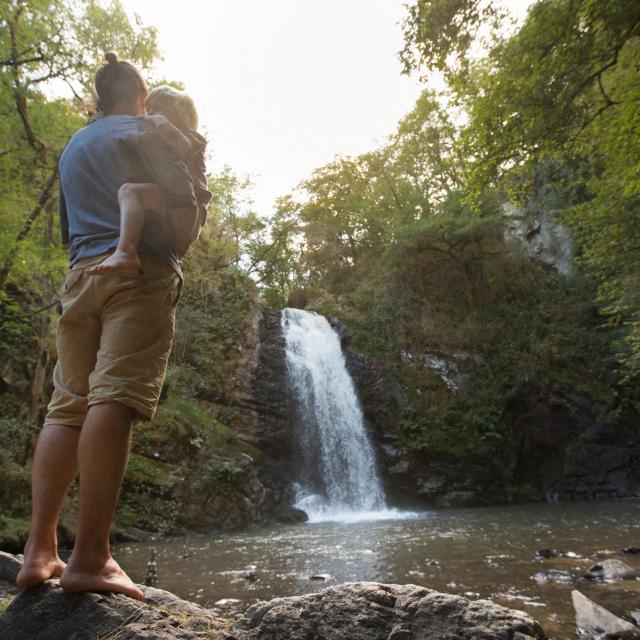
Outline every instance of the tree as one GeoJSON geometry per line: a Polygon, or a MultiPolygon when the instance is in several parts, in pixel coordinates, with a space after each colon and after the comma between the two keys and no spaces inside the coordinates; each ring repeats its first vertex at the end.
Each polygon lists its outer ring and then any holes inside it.
{"type": "Polygon", "coordinates": [[[526,207],[535,205],[542,192],[554,194],[552,209],[575,232],[581,265],[599,282],[598,297],[602,312],[619,334],[619,355],[631,371],[640,373],[640,233],[637,222],[640,122],[637,115],[640,92],[640,4],[631,0],[539,0],[532,5],[521,28],[509,37],[494,37],[484,55],[474,58],[467,56],[482,30],[501,33],[495,22],[499,14],[486,4],[473,0],[420,0],[410,6],[405,25],[405,46],[402,55],[407,71],[424,68],[441,71],[448,80],[451,100],[462,106],[469,120],[459,138],[466,169],[466,201],[477,208],[488,190],[501,190],[513,201],[526,207]]]}
{"type": "Polygon", "coordinates": [[[254,272],[257,266],[254,262],[255,245],[261,241],[261,233],[265,226],[253,209],[253,203],[251,191],[253,186],[250,177],[239,177],[229,166],[225,166],[218,174],[212,176],[209,181],[209,187],[213,194],[210,211],[217,238],[218,249],[223,262],[245,270],[250,274],[254,272]]]}

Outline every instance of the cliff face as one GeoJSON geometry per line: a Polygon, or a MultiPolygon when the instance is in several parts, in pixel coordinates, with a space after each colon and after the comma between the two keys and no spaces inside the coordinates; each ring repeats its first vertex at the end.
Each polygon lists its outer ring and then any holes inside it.
{"type": "Polygon", "coordinates": [[[491,461],[475,461],[444,454],[433,455],[428,451],[411,452],[401,447],[397,417],[406,402],[402,389],[390,369],[374,359],[353,350],[345,325],[339,325],[346,361],[357,388],[369,430],[375,442],[380,466],[389,499],[395,505],[416,505],[455,506],[493,504],[506,502],[635,497],[640,496],[640,425],[634,416],[628,416],[611,425],[600,422],[594,403],[584,397],[553,394],[534,383],[512,402],[505,417],[510,435],[505,448],[507,453],[498,467],[491,461]]]}
{"type": "MultiPolygon", "coordinates": [[[[368,430],[375,446],[376,456],[389,502],[396,506],[450,506],[496,504],[505,502],[628,497],[640,495],[640,428],[631,417],[609,426],[599,421],[596,405],[585,397],[552,393],[534,382],[509,404],[505,417],[509,433],[500,462],[463,458],[453,454],[412,451],[402,445],[398,418],[407,402],[403,389],[391,367],[354,349],[346,324],[334,318],[333,325],[340,336],[347,366],[355,382],[368,430]]],[[[237,402],[242,408],[236,421],[235,433],[264,453],[257,463],[257,478],[264,485],[267,496],[263,501],[265,518],[282,511],[291,497],[290,489],[296,467],[295,414],[289,393],[280,312],[261,307],[256,314],[243,356],[244,373],[238,373],[237,402]]],[[[464,393],[469,369],[476,362],[471,354],[431,355],[425,358],[454,393],[464,393]]],[[[418,354],[404,354],[411,360],[422,356],[418,354]]]]}
{"type": "Polygon", "coordinates": [[[237,377],[238,383],[234,392],[234,398],[240,409],[234,428],[238,436],[262,451],[258,467],[258,475],[270,493],[268,500],[270,515],[286,519],[295,464],[294,433],[295,425],[293,409],[288,388],[284,338],[281,326],[281,313],[276,310],[259,306],[256,312],[257,321],[252,323],[252,336],[247,339],[245,348],[246,354],[237,377]]]}
{"type": "Polygon", "coordinates": [[[288,453],[292,427],[291,414],[286,376],[285,345],[280,322],[281,312],[268,308],[261,308],[259,321],[255,327],[255,339],[250,341],[250,348],[249,366],[243,375],[242,383],[237,389],[235,396],[244,410],[242,420],[237,421],[237,433],[244,439],[258,447],[270,456],[284,456],[288,453]]]}

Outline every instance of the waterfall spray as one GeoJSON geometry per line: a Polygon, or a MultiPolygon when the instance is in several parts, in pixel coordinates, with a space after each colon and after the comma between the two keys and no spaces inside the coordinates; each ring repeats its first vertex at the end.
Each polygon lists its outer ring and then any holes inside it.
{"type": "Polygon", "coordinates": [[[290,384],[295,396],[298,413],[297,433],[300,462],[299,478],[296,484],[296,506],[306,511],[312,521],[331,519],[361,519],[389,514],[375,459],[374,451],[365,428],[362,412],[352,380],[347,370],[338,335],[322,315],[297,309],[284,309],[282,316],[282,325],[286,346],[286,360],[290,384]]]}

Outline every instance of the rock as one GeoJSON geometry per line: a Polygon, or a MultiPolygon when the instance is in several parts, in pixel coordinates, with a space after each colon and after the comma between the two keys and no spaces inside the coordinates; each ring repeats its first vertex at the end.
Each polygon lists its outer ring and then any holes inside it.
{"type": "Polygon", "coordinates": [[[640,577],[640,573],[622,561],[617,559],[606,559],[591,567],[585,575],[586,578],[593,580],[615,580],[632,579],[640,577]]]}
{"type": "Polygon", "coordinates": [[[640,547],[636,547],[630,546],[632,547],[627,547],[621,550],[622,553],[629,554],[640,554],[640,547]]]}
{"type": "Polygon", "coordinates": [[[538,624],[525,613],[505,608],[488,601],[470,601],[462,597],[442,593],[418,586],[357,582],[331,587],[314,594],[277,599],[252,605],[231,629],[236,640],[278,639],[299,640],[437,640],[444,638],[460,640],[526,640],[531,639],[544,640],[546,636],[538,624]]]}
{"type": "Polygon", "coordinates": [[[244,601],[236,598],[224,598],[215,602],[213,606],[209,608],[212,612],[220,614],[225,617],[234,617],[245,609],[246,609],[247,605],[244,601]]]}
{"type": "Polygon", "coordinates": [[[541,584],[549,582],[567,583],[573,581],[573,578],[571,574],[565,571],[555,570],[551,570],[547,572],[539,572],[532,576],[533,580],[541,584]]]}
{"type": "Polygon", "coordinates": [[[547,548],[536,551],[536,556],[540,558],[548,559],[562,557],[564,556],[564,552],[562,550],[554,548],[547,548]]]}
{"type": "Polygon", "coordinates": [[[576,615],[576,624],[580,632],[591,638],[597,638],[603,640],[609,639],[628,640],[640,638],[640,628],[616,616],[591,600],[575,589],[572,593],[572,599],[576,615]]]}
{"type": "Polygon", "coordinates": [[[396,463],[388,467],[387,472],[391,475],[402,474],[406,474],[410,469],[410,464],[408,460],[401,460],[396,463]]]}
{"type": "Polygon", "coordinates": [[[284,506],[276,511],[274,517],[277,522],[284,523],[303,523],[309,520],[308,514],[303,510],[290,506],[284,506]]]}
{"type": "Polygon", "coordinates": [[[572,551],[566,552],[556,548],[545,548],[537,551],[535,555],[536,559],[546,559],[561,558],[582,559],[584,556],[581,555],[572,551]]]}
{"type": "Polygon", "coordinates": [[[194,640],[204,638],[215,640],[233,640],[224,630],[229,622],[196,605],[183,601],[168,592],[141,586],[148,599],[144,604],[122,595],[112,594],[65,594],[59,586],[57,580],[50,580],[39,586],[20,593],[0,617],[0,638],[8,640],[93,640],[106,637],[122,640],[194,640]]]}
{"type": "MultiPolygon", "coordinates": [[[[269,455],[281,461],[290,459],[292,453],[293,431],[292,407],[288,385],[284,338],[281,325],[281,312],[264,307],[257,321],[256,332],[256,341],[251,358],[251,362],[247,363],[251,370],[251,375],[244,383],[244,387],[238,390],[235,397],[238,404],[248,413],[244,420],[238,422],[236,429],[242,437],[269,455]]],[[[288,475],[292,472],[287,468],[284,475],[288,475]]],[[[281,463],[280,475],[283,471],[281,463]]]]}
{"type": "Polygon", "coordinates": [[[504,203],[503,210],[505,223],[504,228],[504,235],[506,240],[519,247],[532,259],[547,264],[563,275],[568,276],[573,273],[573,239],[567,228],[558,222],[545,206],[537,210],[518,209],[509,203],[504,203]]]}
{"type": "Polygon", "coordinates": [[[13,583],[22,565],[22,559],[12,554],[0,551],[0,580],[2,580],[13,583]]]}
{"type": "MultiPolygon", "coordinates": [[[[546,636],[538,624],[525,613],[505,608],[488,601],[473,601],[413,585],[397,585],[365,582],[347,583],[312,594],[275,599],[253,605],[231,626],[230,618],[242,605],[239,600],[225,599],[216,602],[214,609],[205,609],[164,590],[139,585],[145,594],[145,601],[141,603],[119,594],[68,594],[63,592],[57,580],[50,580],[37,587],[21,592],[0,617],[0,639],[8,640],[94,640],[98,637],[122,640],[195,640],[199,638],[211,640],[285,640],[434,640],[444,638],[459,640],[546,640],[546,636]]],[[[329,578],[328,573],[312,577],[329,578]]]]}
{"type": "Polygon", "coordinates": [[[385,456],[389,458],[394,458],[398,457],[399,453],[398,449],[390,444],[384,443],[381,445],[381,449],[385,456]]]}

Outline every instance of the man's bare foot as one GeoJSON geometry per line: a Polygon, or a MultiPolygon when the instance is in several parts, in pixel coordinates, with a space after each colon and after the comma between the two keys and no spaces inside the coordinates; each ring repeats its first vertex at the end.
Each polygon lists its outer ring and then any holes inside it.
{"type": "Polygon", "coordinates": [[[61,576],[66,565],[55,553],[47,552],[33,552],[31,553],[27,551],[24,562],[16,578],[16,583],[19,588],[26,589],[39,584],[48,579],[61,576]]]}
{"type": "Polygon", "coordinates": [[[110,557],[100,569],[94,570],[79,566],[75,563],[72,558],[62,574],[59,585],[67,592],[112,592],[121,593],[138,600],[144,600],[144,594],[120,567],[114,559],[110,557]]]}
{"type": "Polygon", "coordinates": [[[101,263],[85,270],[88,275],[104,275],[112,273],[125,272],[140,272],[141,268],[141,264],[139,256],[135,253],[131,253],[115,249],[117,250],[101,263]]]}

